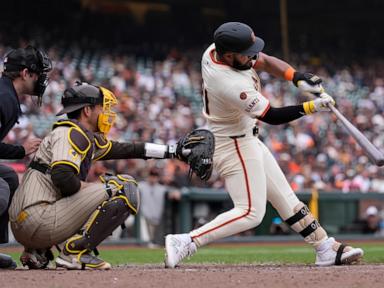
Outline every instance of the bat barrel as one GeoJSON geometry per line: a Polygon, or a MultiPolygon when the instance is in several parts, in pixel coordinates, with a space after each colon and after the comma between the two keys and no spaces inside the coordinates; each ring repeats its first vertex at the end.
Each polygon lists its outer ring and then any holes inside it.
{"type": "Polygon", "coordinates": [[[331,110],[342,123],[346,129],[349,133],[356,141],[362,148],[366,153],[372,162],[376,165],[380,167],[384,165],[384,154],[367,139],[362,132],[361,132],[351,123],[343,116],[337,108],[332,105],[328,105],[331,110]]]}

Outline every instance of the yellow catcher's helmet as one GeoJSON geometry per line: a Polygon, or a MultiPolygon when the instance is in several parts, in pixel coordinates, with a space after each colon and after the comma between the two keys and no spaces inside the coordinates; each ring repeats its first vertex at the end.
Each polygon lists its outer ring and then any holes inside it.
{"type": "Polygon", "coordinates": [[[116,113],[112,109],[118,102],[114,94],[109,90],[101,86],[97,86],[91,85],[87,83],[76,82],[75,86],[72,87],[65,90],[62,98],[61,102],[64,108],[56,114],[57,116],[73,112],[82,108],[86,106],[97,105],[102,105],[103,111],[98,117],[98,127],[99,131],[105,134],[109,132],[115,121],[116,117],[116,113]]]}

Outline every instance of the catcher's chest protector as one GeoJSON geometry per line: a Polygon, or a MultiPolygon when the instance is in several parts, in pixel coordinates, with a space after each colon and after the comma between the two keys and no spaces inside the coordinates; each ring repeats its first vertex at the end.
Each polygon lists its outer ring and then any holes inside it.
{"type": "Polygon", "coordinates": [[[81,152],[79,153],[82,154],[82,159],[80,167],[80,172],[78,176],[80,180],[85,181],[92,163],[92,157],[94,150],[94,138],[93,133],[84,128],[79,122],[73,119],[64,119],[60,120],[53,125],[53,129],[63,126],[71,127],[71,129],[68,136],[69,140],[73,146],[75,146],[77,152],[81,152]]]}

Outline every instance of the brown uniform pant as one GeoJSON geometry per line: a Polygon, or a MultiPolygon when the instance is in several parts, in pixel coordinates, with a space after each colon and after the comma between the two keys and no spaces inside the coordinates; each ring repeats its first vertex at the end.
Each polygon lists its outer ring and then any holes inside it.
{"type": "Polygon", "coordinates": [[[12,230],[17,241],[26,247],[35,249],[44,248],[49,248],[55,245],[63,242],[78,232],[82,227],[91,215],[101,203],[109,198],[103,184],[99,183],[92,183],[72,196],[63,198],[51,204],[45,203],[36,205],[28,208],[20,212],[17,221],[11,222],[12,230]]]}

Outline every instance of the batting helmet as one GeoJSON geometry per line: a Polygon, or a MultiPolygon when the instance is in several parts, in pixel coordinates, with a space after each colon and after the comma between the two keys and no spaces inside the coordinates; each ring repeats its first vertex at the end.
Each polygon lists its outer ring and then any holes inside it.
{"type": "Polygon", "coordinates": [[[216,47],[216,51],[220,54],[224,54],[226,52],[233,52],[248,56],[254,56],[261,52],[264,47],[264,42],[260,37],[256,37],[251,27],[243,23],[237,22],[227,22],[218,27],[214,33],[214,42],[216,47]]]}

